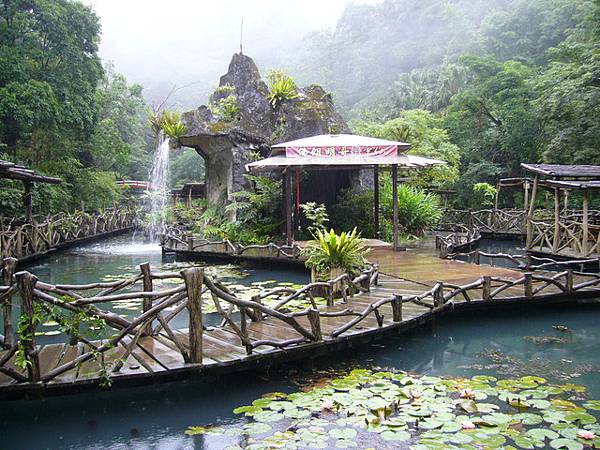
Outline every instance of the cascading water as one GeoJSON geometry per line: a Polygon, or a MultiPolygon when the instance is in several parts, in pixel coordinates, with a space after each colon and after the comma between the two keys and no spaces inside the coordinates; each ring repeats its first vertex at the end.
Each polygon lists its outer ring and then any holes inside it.
{"type": "Polygon", "coordinates": [[[168,195],[169,154],[170,152],[169,138],[164,135],[161,131],[158,137],[157,149],[155,154],[152,168],[149,177],[150,185],[149,189],[150,193],[150,212],[151,216],[150,229],[150,237],[153,242],[156,242],[160,234],[165,233],[165,213],[167,205],[168,195]]]}

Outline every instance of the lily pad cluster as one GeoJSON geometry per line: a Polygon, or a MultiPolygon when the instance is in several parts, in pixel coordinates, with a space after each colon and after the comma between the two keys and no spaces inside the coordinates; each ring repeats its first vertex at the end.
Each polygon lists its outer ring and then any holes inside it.
{"type": "Polygon", "coordinates": [[[234,413],[244,417],[241,425],[234,427],[190,427],[185,433],[189,435],[203,434],[235,437],[237,442],[228,449],[318,448],[409,448],[415,450],[444,449],[527,449],[544,448],[578,450],[600,447],[600,426],[597,422],[600,406],[600,401],[586,399],[586,387],[573,384],[555,385],[535,376],[499,380],[495,377],[479,375],[472,378],[447,378],[414,375],[404,372],[361,369],[355,370],[304,392],[267,394],[248,405],[235,408],[234,413]]]}

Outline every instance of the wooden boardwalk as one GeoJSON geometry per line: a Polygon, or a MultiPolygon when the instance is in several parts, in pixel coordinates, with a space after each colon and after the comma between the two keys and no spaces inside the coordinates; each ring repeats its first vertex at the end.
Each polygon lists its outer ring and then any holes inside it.
{"type": "MultiPolygon", "coordinates": [[[[319,336],[306,340],[304,334],[277,317],[266,315],[260,319],[237,324],[227,323],[218,327],[205,327],[201,335],[201,361],[191,363],[183,356],[193,354],[193,340],[187,329],[171,330],[164,328],[154,335],[128,334],[116,345],[103,353],[104,362],[110,367],[119,360],[124,361],[120,369],[110,374],[114,385],[141,384],[207,374],[217,374],[267,366],[281,361],[305,358],[320,353],[366,342],[422,324],[436,315],[452,310],[456,313],[468,307],[486,308],[489,304],[541,301],[547,302],[600,295],[600,280],[565,272],[563,283],[556,273],[539,275],[540,279],[524,276],[523,272],[445,260],[413,252],[393,252],[390,248],[378,246],[370,253],[370,259],[380,264],[376,283],[364,291],[347,297],[346,303],[338,299],[333,305],[320,308],[317,327],[308,314],[293,316],[299,325],[319,336]],[[337,335],[348,323],[350,318],[358,322],[337,335]],[[272,344],[259,345],[266,340],[272,344]]],[[[32,392],[62,392],[98,386],[102,367],[98,358],[90,358],[46,382],[19,381],[5,371],[0,372],[0,398],[22,396],[32,392]]],[[[90,344],[52,344],[37,348],[40,374],[47,373],[90,352],[90,344]]],[[[0,351],[0,366],[11,369],[26,377],[27,373],[14,365],[14,357],[0,351]]]]}

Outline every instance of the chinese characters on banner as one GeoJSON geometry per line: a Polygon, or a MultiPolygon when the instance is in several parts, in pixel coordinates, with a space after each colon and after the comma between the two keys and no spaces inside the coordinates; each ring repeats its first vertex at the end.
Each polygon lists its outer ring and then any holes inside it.
{"type": "Polygon", "coordinates": [[[397,146],[393,145],[388,146],[357,146],[359,147],[347,146],[307,147],[286,147],[286,157],[321,157],[325,158],[350,156],[389,157],[398,155],[397,146]]]}

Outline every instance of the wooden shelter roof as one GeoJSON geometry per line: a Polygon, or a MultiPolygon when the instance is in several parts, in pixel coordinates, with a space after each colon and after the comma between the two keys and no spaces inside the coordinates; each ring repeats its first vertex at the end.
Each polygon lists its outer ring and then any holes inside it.
{"type": "Polygon", "coordinates": [[[521,166],[524,170],[532,172],[541,175],[559,178],[596,178],[600,179],[600,166],[592,165],[571,165],[549,164],[528,164],[522,163],[521,166]]]}
{"type": "Polygon", "coordinates": [[[45,176],[37,174],[32,170],[12,162],[4,160],[0,160],[0,178],[5,179],[10,179],[33,182],[38,182],[54,184],[59,184],[63,182],[62,179],[53,177],[45,176]]]}
{"type": "Polygon", "coordinates": [[[285,153],[286,148],[293,147],[307,147],[311,148],[320,147],[338,147],[361,148],[392,146],[397,148],[397,154],[407,150],[412,146],[408,143],[388,140],[365,136],[346,134],[327,134],[325,135],[318,135],[276,144],[271,146],[272,150],[271,156],[275,156],[280,154],[285,153]]]}
{"type": "Polygon", "coordinates": [[[544,180],[540,182],[540,185],[548,187],[560,188],[567,189],[579,189],[583,190],[596,189],[600,189],[600,180],[544,180]]]}

